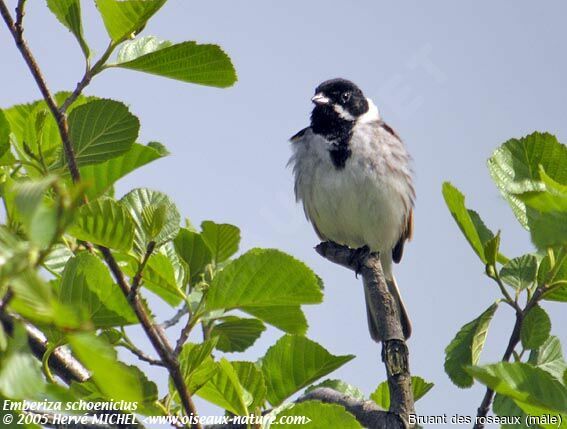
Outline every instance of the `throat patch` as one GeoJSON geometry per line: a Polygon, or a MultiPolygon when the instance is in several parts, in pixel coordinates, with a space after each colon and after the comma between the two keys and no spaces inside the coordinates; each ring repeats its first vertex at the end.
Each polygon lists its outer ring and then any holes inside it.
{"type": "Polygon", "coordinates": [[[349,142],[351,138],[354,125],[354,121],[349,121],[341,118],[333,108],[324,107],[317,107],[313,110],[311,118],[311,126],[314,133],[322,136],[330,142],[332,142],[329,151],[330,156],[334,166],[338,169],[343,169],[352,152],[349,146],[349,142]]]}
{"type": "Polygon", "coordinates": [[[345,139],[341,139],[338,143],[334,144],[333,147],[329,151],[332,162],[336,169],[343,169],[345,166],[347,161],[350,157],[352,153],[349,147],[348,142],[350,138],[350,133],[345,139]]]}

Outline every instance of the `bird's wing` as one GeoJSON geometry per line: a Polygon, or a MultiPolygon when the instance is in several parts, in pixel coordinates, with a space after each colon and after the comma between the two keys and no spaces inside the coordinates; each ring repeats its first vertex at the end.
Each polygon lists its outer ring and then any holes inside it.
{"type": "Polygon", "coordinates": [[[405,241],[411,240],[413,233],[413,209],[410,209],[409,213],[405,221],[405,227],[398,241],[394,247],[392,251],[392,258],[394,262],[399,263],[402,259],[405,241]]]}
{"type": "Polygon", "coordinates": [[[310,128],[311,127],[306,127],[298,132],[290,138],[290,142],[295,142],[299,141],[310,128]]]}

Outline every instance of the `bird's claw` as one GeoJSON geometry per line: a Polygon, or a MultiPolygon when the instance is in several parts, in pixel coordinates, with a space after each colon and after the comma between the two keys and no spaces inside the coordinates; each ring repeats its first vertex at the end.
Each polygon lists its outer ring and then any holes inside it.
{"type": "Polygon", "coordinates": [[[355,273],[355,278],[358,278],[358,276],[361,272],[364,262],[371,252],[369,247],[366,244],[365,246],[355,249],[352,252],[350,260],[350,265],[354,267],[355,273]]]}

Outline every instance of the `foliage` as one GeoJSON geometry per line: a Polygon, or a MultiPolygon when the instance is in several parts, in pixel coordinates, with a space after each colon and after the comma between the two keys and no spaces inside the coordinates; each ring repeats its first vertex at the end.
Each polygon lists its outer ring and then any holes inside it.
{"type": "MultiPolygon", "coordinates": [[[[488,167],[495,184],[509,204],[519,223],[528,231],[537,251],[509,259],[499,252],[500,232],[496,235],[485,226],[478,214],[465,207],[463,194],[448,182],[443,185],[443,195],[450,211],[464,236],[484,265],[486,275],[494,282],[502,296],[499,301],[510,306],[514,311],[516,322],[501,362],[489,365],[479,365],[479,359],[497,303],[471,322],[463,326],[446,349],[445,371],[458,387],[471,387],[475,380],[487,386],[489,398],[496,392],[493,411],[500,416],[559,416],[565,421],[567,414],[566,364],[563,357],[559,340],[551,335],[552,323],[543,306],[546,300],[567,302],[567,147],[550,134],[536,132],[523,138],[509,140],[496,150],[488,161],[488,167]]],[[[505,427],[524,428],[524,423],[505,427]]],[[[542,421],[540,427],[552,427],[542,421]]]]}
{"type": "MultiPolygon", "coordinates": [[[[45,99],[0,109],[0,193],[5,223],[0,226],[0,313],[11,325],[0,324],[0,398],[37,400],[41,395],[71,401],[136,401],[138,415],[189,415],[196,412],[185,395],[196,395],[236,415],[260,414],[274,407],[272,414],[308,416],[312,421],[307,427],[361,427],[354,417],[341,406],[312,401],[295,404],[288,399],[305,388],[329,387],[363,400],[363,392],[337,379],[308,387],[352,359],[352,355],[336,356],[306,337],[307,321],[302,307],[322,302],[322,282],[310,268],[287,253],[274,249],[252,249],[238,254],[241,236],[238,226],[205,220],[199,230],[181,223],[181,216],[171,198],[156,190],[136,188],[117,199],[113,187],[124,176],[169,154],[165,146],[157,142],[139,143],[140,122],[133,109],[118,100],[82,96],[82,90],[97,75],[110,68],[123,68],[203,85],[226,87],[235,84],[236,74],[230,58],[219,46],[186,41],[178,43],[139,35],[167,0],[95,0],[109,38],[108,47],[96,61],[84,32],[80,0],[47,0],[48,8],[76,39],[86,61],[86,71],[75,91],[44,95],[45,99]],[[176,347],[167,344],[170,339],[155,320],[147,292],[157,295],[174,314],[188,314],[176,347]],[[89,380],[56,380],[49,358],[62,345],[90,372],[89,380]],[[141,360],[165,367],[170,375],[168,392],[159,392],[155,383],[138,367],[121,362],[117,348],[127,349],[141,360]],[[256,362],[239,360],[222,353],[240,353],[252,347],[266,329],[267,324],[285,332],[256,362]],[[40,364],[28,346],[26,329],[33,329],[47,337],[46,351],[40,364]],[[147,352],[132,340],[126,326],[142,327],[155,350],[147,352]],[[200,343],[186,341],[198,326],[204,337],[200,343]]],[[[415,378],[416,397],[425,394],[432,386],[415,378]]]]}

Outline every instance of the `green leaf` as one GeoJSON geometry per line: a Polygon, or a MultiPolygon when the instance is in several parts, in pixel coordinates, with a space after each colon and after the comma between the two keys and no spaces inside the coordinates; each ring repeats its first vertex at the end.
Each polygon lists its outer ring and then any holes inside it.
{"type": "MultiPolygon", "coordinates": [[[[190,392],[193,393],[202,387],[214,374],[217,370],[212,358],[211,354],[216,344],[217,339],[212,339],[199,344],[187,343],[184,344],[178,358],[179,360],[181,373],[187,385],[190,392]]],[[[170,379],[170,392],[174,392],[173,384],[170,379]]]]}
{"type": "Polygon", "coordinates": [[[146,234],[149,240],[153,240],[159,234],[163,227],[165,223],[166,218],[167,208],[163,203],[159,205],[151,205],[143,209],[141,214],[142,220],[142,227],[146,234]]]}
{"type": "Polygon", "coordinates": [[[511,398],[499,394],[495,394],[493,405],[493,410],[495,414],[505,419],[509,419],[514,416],[520,417],[520,424],[502,424],[500,429],[526,429],[530,427],[525,424],[527,415],[516,404],[511,398]]]}
{"type": "Polygon", "coordinates": [[[218,337],[217,349],[226,352],[242,352],[254,344],[257,339],[261,336],[262,332],[266,329],[263,323],[257,319],[246,319],[233,316],[225,318],[219,323],[214,326],[211,332],[211,337],[218,337]]]}
{"type": "Polygon", "coordinates": [[[106,192],[121,178],[133,171],[168,154],[167,150],[157,142],[146,145],[135,143],[124,154],[101,163],[91,165],[87,165],[80,167],[80,173],[83,182],[87,184],[86,193],[89,199],[94,200],[106,192]]]}
{"type": "Polygon", "coordinates": [[[272,346],[268,350],[261,362],[263,372],[267,388],[267,397],[270,403],[274,406],[280,405],[284,400],[296,392],[338,368],[354,358],[354,355],[335,356],[318,344],[302,336],[285,335],[272,346]]]}
{"type": "MultiPolygon", "coordinates": [[[[14,141],[14,146],[21,159],[27,160],[44,170],[48,164],[50,164],[57,160],[62,147],[62,143],[57,124],[49,109],[45,103],[36,103],[29,114],[24,125],[22,142],[14,141]]],[[[36,174],[36,170],[27,168],[29,174],[36,174]]]]}
{"type": "Polygon", "coordinates": [[[16,277],[36,262],[32,256],[31,250],[28,242],[24,242],[18,237],[5,225],[0,225],[0,259],[2,262],[0,265],[0,286],[6,284],[12,277],[16,277]]]}
{"type": "Polygon", "coordinates": [[[103,19],[106,28],[109,35],[114,42],[119,42],[142,31],[148,20],[165,4],[166,0],[95,0],[96,5],[103,19]]]}
{"type": "Polygon", "coordinates": [[[8,342],[6,351],[0,353],[0,394],[14,400],[22,400],[36,398],[45,390],[45,383],[42,376],[39,363],[34,357],[29,349],[26,332],[20,323],[14,325],[14,332],[8,342]]]}
{"type": "Polygon", "coordinates": [[[556,301],[567,301],[567,254],[562,257],[556,257],[553,267],[548,254],[540,261],[537,277],[538,285],[544,285],[552,290],[545,292],[542,299],[556,301]]]}
{"type": "Polygon", "coordinates": [[[83,320],[90,322],[97,328],[103,328],[115,326],[121,326],[138,323],[138,319],[132,310],[122,292],[114,282],[107,268],[99,258],[87,252],[82,252],[68,262],[63,272],[59,294],[59,301],[82,311],[83,320]]]}
{"type": "Polygon", "coordinates": [[[412,390],[414,398],[414,401],[417,401],[423,397],[434,387],[434,383],[428,382],[422,378],[417,376],[412,376],[412,390]]]}
{"type": "Polygon", "coordinates": [[[157,388],[154,383],[150,382],[138,368],[126,365],[118,361],[115,350],[101,339],[91,334],[85,333],[69,334],[69,342],[75,355],[91,373],[90,381],[94,383],[104,398],[119,401],[148,404],[157,401],[157,388]]]}
{"type": "Polygon", "coordinates": [[[487,265],[495,266],[498,259],[500,243],[500,230],[494,237],[485,242],[483,247],[487,265]]]}
{"type": "Polygon", "coordinates": [[[304,335],[306,332],[308,327],[307,320],[299,305],[279,306],[270,306],[258,307],[246,307],[242,309],[247,312],[247,313],[287,333],[300,335],[304,335]]]}
{"type": "MultiPolygon", "coordinates": [[[[9,123],[11,131],[15,138],[14,142],[17,150],[20,154],[23,148],[23,143],[25,140],[25,135],[31,123],[35,127],[36,120],[34,117],[39,111],[48,111],[48,107],[44,100],[42,99],[30,103],[15,105],[4,111],[5,116],[9,123]]],[[[81,95],[76,100],[69,108],[69,111],[91,100],[95,100],[95,97],[88,97],[81,95]]],[[[49,126],[49,135],[52,136],[52,132],[58,135],[57,125],[52,117],[47,117],[44,126],[49,126]]],[[[70,94],[69,92],[59,92],[54,95],[55,100],[58,105],[62,104],[70,94]]],[[[51,141],[51,138],[47,140],[51,141]]]]}
{"type": "Polygon", "coordinates": [[[243,388],[250,394],[252,401],[248,406],[248,409],[252,412],[263,405],[266,399],[266,395],[267,391],[262,372],[258,365],[252,362],[242,361],[232,361],[231,364],[238,376],[239,381],[243,388]]]}
{"type": "Polygon", "coordinates": [[[537,279],[539,285],[546,285],[549,289],[542,295],[542,299],[552,301],[567,302],[567,255],[556,259],[553,268],[548,254],[541,260],[538,272],[537,279]]]}
{"type": "Polygon", "coordinates": [[[236,415],[248,415],[248,407],[252,402],[253,398],[242,386],[236,371],[229,361],[223,358],[217,365],[217,370],[215,374],[202,388],[197,391],[197,395],[210,402],[219,406],[236,415]]]}
{"type": "Polygon", "coordinates": [[[273,423],[270,424],[270,428],[284,429],[285,428],[296,429],[299,425],[294,423],[283,424],[279,424],[278,421],[293,421],[293,417],[304,418],[308,419],[300,425],[302,429],[336,428],[347,429],[362,429],[362,426],[358,422],[353,415],[346,411],[345,408],[339,405],[323,403],[319,401],[307,401],[287,406],[280,410],[276,410],[276,417],[273,423]]]}
{"type": "Polygon", "coordinates": [[[237,252],[240,240],[240,230],[235,226],[228,224],[218,224],[211,221],[204,221],[201,225],[202,231],[201,235],[204,240],[212,252],[214,260],[217,264],[226,260],[235,253],[237,252]]]}
{"type": "Polygon", "coordinates": [[[487,259],[484,248],[487,242],[493,238],[494,234],[488,229],[475,211],[466,208],[465,203],[465,199],[462,193],[456,188],[448,182],[443,183],[443,195],[447,206],[453,217],[457,223],[463,234],[475,252],[486,265],[487,259]]]}
{"type": "MultiPolygon", "coordinates": [[[[8,147],[4,153],[0,156],[0,167],[3,166],[11,166],[15,164],[16,163],[16,159],[14,155],[12,153],[9,147],[8,147]]],[[[0,151],[2,151],[2,149],[0,146],[0,151]]]]}
{"type": "Polygon", "coordinates": [[[158,247],[175,237],[179,231],[180,217],[179,213],[173,202],[163,193],[143,188],[133,189],[120,200],[129,211],[136,225],[134,241],[134,250],[140,255],[144,255],[150,241],[155,241],[158,247]],[[144,217],[147,216],[147,209],[151,206],[158,207],[163,206],[165,211],[163,221],[163,225],[159,233],[154,237],[144,229],[144,217]]]}
{"type": "Polygon", "coordinates": [[[563,211],[567,211],[567,185],[559,183],[549,177],[542,166],[540,164],[539,173],[541,182],[532,181],[523,183],[526,189],[521,189],[522,192],[515,195],[528,206],[542,212],[563,211]]]}
{"type": "Polygon", "coordinates": [[[191,277],[191,284],[196,284],[204,272],[205,267],[212,261],[212,252],[200,234],[185,228],[181,228],[178,234],[174,240],[175,249],[184,261],[188,264],[191,277]]]}
{"type": "Polygon", "coordinates": [[[359,400],[364,400],[366,399],[364,394],[359,388],[349,384],[341,380],[333,379],[327,379],[322,382],[315,385],[309,386],[305,391],[306,394],[311,392],[319,388],[330,388],[336,391],[353,398],[359,400]]]}
{"type": "Polygon", "coordinates": [[[519,406],[525,411],[524,406],[533,406],[553,412],[567,413],[567,390],[558,380],[542,369],[521,362],[507,363],[502,362],[496,364],[479,367],[470,367],[467,371],[476,379],[496,392],[514,399],[519,406]]]}
{"type": "MultiPolygon", "coordinates": [[[[138,135],[140,125],[138,118],[131,114],[127,106],[120,102],[106,99],[98,99],[82,105],[72,110],[69,116],[69,133],[78,166],[100,163],[127,153],[131,148],[138,135]]],[[[61,160],[51,168],[59,168],[64,164],[61,160]]]]}
{"type": "MultiPolygon", "coordinates": [[[[390,406],[390,394],[387,380],[381,383],[380,383],[374,392],[370,396],[371,399],[384,410],[389,410],[390,406]]],[[[411,376],[412,388],[412,392],[415,403],[424,396],[434,387],[434,383],[427,382],[422,378],[418,376],[411,376]]]]}
{"type": "Polygon", "coordinates": [[[289,255],[275,249],[252,249],[229,264],[214,278],[207,295],[207,306],[208,310],[241,308],[246,312],[248,308],[272,306],[279,306],[320,303],[322,299],[322,295],[317,277],[306,265],[289,255]]]}
{"type": "Polygon", "coordinates": [[[544,370],[549,373],[557,379],[562,381],[563,375],[567,369],[567,363],[564,359],[560,343],[558,338],[554,336],[549,336],[545,342],[539,349],[531,350],[528,362],[533,365],[544,370]]]}
{"type": "Polygon", "coordinates": [[[77,327],[79,322],[74,311],[68,308],[56,300],[53,294],[53,287],[49,285],[34,271],[30,269],[23,272],[17,277],[11,279],[10,284],[14,292],[14,297],[10,303],[10,308],[15,312],[32,322],[50,324],[54,323],[63,328],[72,328],[77,327]]]}
{"type": "Polygon", "coordinates": [[[125,42],[121,47],[117,55],[117,64],[128,62],[150,53],[156,52],[162,49],[172,46],[172,42],[165,40],[160,40],[154,36],[150,36],[137,37],[136,39],[125,42]]]}
{"type": "Polygon", "coordinates": [[[95,244],[122,251],[128,251],[132,247],[134,235],[134,222],[128,211],[120,204],[114,200],[107,198],[100,198],[80,207],[75,218],[75,222],[69,229],[70,234],[81,240],[89,241],[95,244]]]}
{"type": "Polygon", "coordinates": [[[528,223],[532,242],[540,249],[545,249],[557,245],[563,245],[567,244],[567,212],[559,212],[555,211],[547,212],[541,212],[528,208],[526,212],[529,217],[528,223]]]}
{"type": "Polygon", "coordinates": [[[152,36],[147,36],[125,43],[118,54],[117,62],[113,66],[139,71],[179,80],[185,82],[217,87],[228,87],[234,84],[237,79],[236,72],[228,55],[217,45],[206,44],[202,45],[195,42],[185,42],[174,44],[168,41],[162,41],[152,36]]]}
{"type": "Polygon", "coordinates": [[[3,111],[0,108],[0,158],[9,151],[10,147],[10,125],[3,111]]]}
{"type": "Polygon", "coordinates": [[[550,319],[546,312],[539,306],[534,306],[525,316],[522,323],[520,334],[522,344],[525,349],[536,349],[543,345],[550,335],[551,325],[550,319]]]}
{"type": "Polygon", "coordinates": [[[560,183],[567,183],[567,170],[565,166],[567,162],[567,147],[557,141],[556,137],[550,134],[537,132],[520,139],[512,139],[503,144],[500,148],[496,150],[488,161],[488,166],[493,179],[503,195],[508,201],[519,222],[528,229],[531,215],[527,210],[525,204],[514,194],[520,192],[523,182],[540,181],[539,165],[543,166],[550,178],[560,183]]]}
{"type": "Polygon", "coordinates": [[[61,244],[57,244],[52,247],[50,252],[44,260],[43,264],[48,271],[57,276],[61,276],[61,275],[68,260],[74,256],[73,252],[66,246],[61,244]]]}
{"type": "Polygon", "coordinates": [[[504,265],[500,271],[500,276],[503,282],[517,289],[522,290],[528,287],[536,280],[537,268],[538,264],[535,255],[527,254],[520,257],[514,258],[504,265]]]}
{"type": "Polygon", "coordinates": [[[389,387],[387,381],[380,383],[377,387],[374,392],[370,394],[370,399],[375,402],[378,406],[384,410],[389,410],[390,404],[390,396],[389,387]]]}
{"type": "Polygon", "coordinates": [[[455,385],[462,388],[472,387],[473,382],[473,378],[465,371],[465,367],[477,364],[483,347],[485,342],[490,322],[499,304],[495,303],[477,318],[463,326],[445,350],[446,355],[444,367],[447,374],[455,385]]]}
{"type": "Polygon", "coordinates": [[[8,344],[8,336],[2,324],[0,324],[0,355],[7,350],[8,344]]]}
{"type": "Polygon", "coordinates": [[[32,181],[16,182],[13,187],[13,191],[15,194],[15,206],[18,217],[22,222],[25,230],[26,230],[31,241],[41,247],[46,247],[54,238],[58,227],[57,211],[53,206],[46,198],[46,194],[48,191],[57,180],[55,176],[48,176],[40,180],[32,181]]]}
{"type": "Polygon", "coordinates": [[[79,43],[82,50],[86,58],[90,58],[90,53],[89,48],[84,38],[81,20],[81,15],[80,0],[47,0],[48,7],[57,18],[75,37],[79,43]]]}
{"type": "Polygon", "coordinates": [[[149,259],[145,269],[143,277],[144,281],[144,286],[162,298],[172,306],[177,306],[185,296],[182,290],[183,284],[180,283],[175,271],[172,260],[162,253],[154,253],[149,259]]]}

